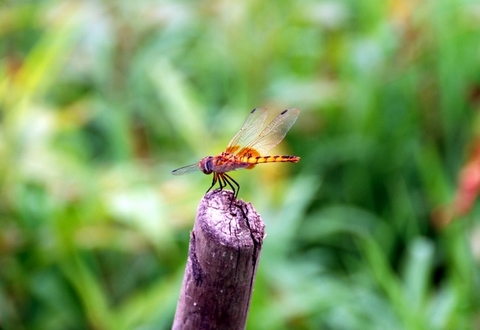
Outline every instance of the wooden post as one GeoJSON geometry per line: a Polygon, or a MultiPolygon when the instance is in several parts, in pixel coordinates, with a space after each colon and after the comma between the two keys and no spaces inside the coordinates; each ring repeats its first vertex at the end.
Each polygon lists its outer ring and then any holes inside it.
{"type": "Polygon", "coordinates": [[[230,208],[230,202],[233,197],[232,191],[214,191],[205,195],[198,208],[195,224],[190,236],[190,244],[188,258],[179,299],[172,329],[177,330],[199,330],[222,329],[235,330],[245,329],[253,286],[264,236],[264,223],[251,204],[236,200],[230,208]]]}

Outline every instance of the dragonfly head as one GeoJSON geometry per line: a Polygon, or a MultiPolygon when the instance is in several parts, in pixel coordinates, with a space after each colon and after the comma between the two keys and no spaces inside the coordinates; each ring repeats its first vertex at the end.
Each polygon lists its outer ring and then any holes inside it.
{"type": "Polygon", "coordinates": [[[207,156],[200,161],[199,166],[201,171],[205,174],[211,174],[213,171],[213,161],[214,157],[212,156],[207,156]]]}

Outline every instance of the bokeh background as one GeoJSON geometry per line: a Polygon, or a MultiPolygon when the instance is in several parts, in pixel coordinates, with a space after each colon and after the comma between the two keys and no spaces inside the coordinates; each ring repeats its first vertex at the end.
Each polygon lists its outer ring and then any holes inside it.
{"type": "Polygon", "coordinates": [[[251,108],[268,105],[272,116],[289,107],[298,107],[303,111],[284,141],[272,153],[301,155],[299,164],[272,164],[233,173],[242,186],[239,197],[251,202],[266,222],[267,230],[248,322],[248,329],[480,329],[480,246],[479,207],[475,202],[480,185],[480,2],[471,0],[420,0],[150,1],[48,1],[1,1],[0,11],[0,329],[169,329],[172,324],[197,205],[212,179],[199,172],[175,178],[170,171],[221,151],[240,127],[251,108]]]}

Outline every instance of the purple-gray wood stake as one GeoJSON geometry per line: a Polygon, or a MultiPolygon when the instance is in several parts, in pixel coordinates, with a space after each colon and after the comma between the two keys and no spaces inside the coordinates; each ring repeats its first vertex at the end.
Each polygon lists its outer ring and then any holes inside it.
{"type": "Polygon", "coordinates": [[[265,234],[264,230],[265,226],[260,216],[249,202],[237,201],[230,207],[232,195],[231,191],[214,191],[205,195],[198,208],[195,224],[190,236],[189,252],[182,286],[172,329],[177,330],[205,330],[222,329],[235,330],[245,329],[246,323],[255,277],[262,245],[265,234]]]}

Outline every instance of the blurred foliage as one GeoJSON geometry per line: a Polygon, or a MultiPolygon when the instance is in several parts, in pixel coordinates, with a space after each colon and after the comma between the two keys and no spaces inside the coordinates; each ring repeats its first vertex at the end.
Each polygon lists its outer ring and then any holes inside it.
{"type": "Polygon", "coordinates": [[[479,208],[475,203],[480,186],[480,2],[474,0],[250,1],[46,1],[3,1],[0,7],[0,263],[0,328],[9,329],[167,329],[171,326],[187,254],[189,234],[197,205],[212,179],[199,173],[173,178],[171,170],[222,150],[252,108],[266,104],[273,113],[295,106],[303,110],[299,119],[275,153],[301,155],[300,164],[267,165],[233,174],[242,185],[240,197],[253,203],[268,226],[247,329],[478,329],[480,325],[480,243],[479,208]]]}

